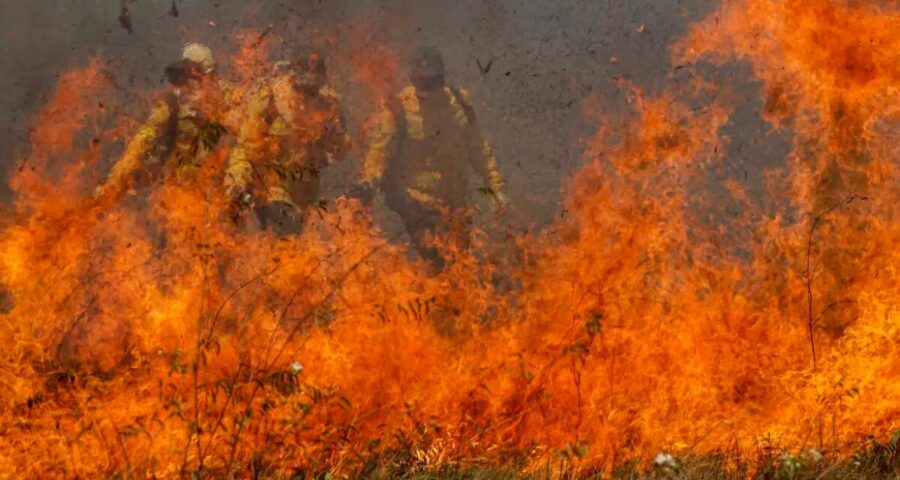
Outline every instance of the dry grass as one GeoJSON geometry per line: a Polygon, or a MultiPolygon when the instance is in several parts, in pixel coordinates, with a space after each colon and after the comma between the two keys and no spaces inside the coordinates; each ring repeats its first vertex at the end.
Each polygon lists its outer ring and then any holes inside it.
{"type": "MultiPolygon", "coordinates": [[[[494,466],[469,466],[448,465],[438,468],[427,469],[406,463],[402,464],[371,466],[358,477],[370,480],[510,480],[514,479],[537,480],[744,480],[900,480],[900,431],[890,439],[883,443],[871,439],[854,455],[836,462],[819,456],[817,452],[811,451],[798,455],[785,455],[767,460],[756,460],[752,464],[723,455],[711,455],[687,457],[662,463],[633,461],[623,463],[612,472],[594,471],[586,469],[547,468],[543,471],[526,471],[517,465],[494,466]]],[[[316,479],[326,479],[329,475],[319,475],[316,479]]]]}

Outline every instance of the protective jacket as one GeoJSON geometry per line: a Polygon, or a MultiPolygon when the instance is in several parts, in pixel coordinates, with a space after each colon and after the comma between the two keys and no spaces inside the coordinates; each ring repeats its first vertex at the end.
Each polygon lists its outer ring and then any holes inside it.
{"type": "Polygon", "coordinates": [[[362,167],[363,191],[371,191],[375,185],[381,186],[388,207],[399,215],[419,254],[436,265],[442,265],[441,255],[427,240],[427,232],[438,233],[460,248],[467,248],[470,220],[464,210],[469,194],[467,169],[472,168],[484,181],[482,188],[502,199],[504,181],[498,170],[496,158],[489,143],[483,139],[466,92],[449,86],[434,91],[422,92],[409,85],[387,100],[378,118],[379,122],[362,167]]]}
{"type": "Polygon", "coordinates": [[[505,184],[498,170],[496,158],[490,144],[483,139],[466,91],[447,86],[435,92],[419,92],[414,86],[408,86],[387,100],[379,116],[377,128],[362,166],[362,180],[373,185],[380,184],[391,207],[412,202],[430,210],[464,207],[468,194],[467,168],[471,167],[484,181],[483,187],[499,193],[505,184]]]}
{"type": "Polygon", "coordinates": [[[338,94],[329,87],[322,87],[315,95],[304,95],[293,87],[288,77],[261,84],[248,96],[246,107],[247,111],[236,144],[231,153],[226,170],[225,185],[228,192],[252,192],[256,201],[266,204],[279,203],[301,208],[316,204],[319,200],[319,173],[321,169],[344,156],[349,147],[349,139],[340,110],[338,94]]]}
{"type": "Polygon", "coordinates": [[[131,188],[145,184],[159,177],[173,177],[183,181],[194,177],[208,154],[212,151],[227,132],[224,122],[227,104],[226,92],[219,84],[211,83],[200,88],[188,91],[174,90],[154,105],[148,118],[126,145],[124,153],[112,167],[107,180],[101,187],[102,192],[117,195],[131,188]]]}

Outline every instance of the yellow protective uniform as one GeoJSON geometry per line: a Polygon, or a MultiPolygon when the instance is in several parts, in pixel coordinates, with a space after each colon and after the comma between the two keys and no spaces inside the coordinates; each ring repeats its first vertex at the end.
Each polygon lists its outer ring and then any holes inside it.
{"type": "Polygon", "coordinates": [[[126,145],[124,153],[112,167],[106,181],[98,190],[104,194],[117,196],[145,181],[150,177],[173,174],[183,180],[191,178],[201,166],[205,158],[228,130],[222,123],[227,116],[229,89],[221,83],[211,80],[202,84],[199,88],[188,91],[175,91],[155,104],[148,118],[126,145]]]}
{"type": "Polygon", "coordinates": [[[225,180],[226,189],[230,192],[255,192],[263,203],[280,203],[302,208],[318,203],[319,171],[330,163],[342,159],[349,147],[349,139],[339,107],[339,96],[329,87],[322,87],[316,96],[306,97],[299,93],[290,82],[289,75],[259,85],[247,98],[245,119],[227,164],[225,180]]]}
{"type": "Polygon", "coordinates": [[[483,180],[482,188],[499,200],[503,199],[504,180],[499,171],[495,155],[489,143],[482,137],[466,92],[447,86],[435,91],[421,92],[410,85],[386,101],[380,113],[377,126],[362,166],[362,181],[371,186],[380,186],[385,195],[387,206],[399,215],[420,254],[437,265],[441,260],[436,250],[425,243],[425,233],[442,231],[461,249],[468,245],[469,218],[464,212],[469,194],[468,168],[472,168],[483,180]],[[450,214],[449,223],[444,218],[445,212],[450,214]]]}
{"type": "Polygon", "coordinates": [[[387,101],[380,112],[377,126],[362,166],[362,180],[372,185],[381,184],[390,203],[416,202],[426,209],[455,208],[463,207],[468,196],[466,170],[470,166],[484,181],[483,187],[498,195],[503,191],[504,181],[499,171],[495,154],[489,143],[481,135],[466,91],[446,86],[441,90],[424,94],[409,85],[387,101]]]}

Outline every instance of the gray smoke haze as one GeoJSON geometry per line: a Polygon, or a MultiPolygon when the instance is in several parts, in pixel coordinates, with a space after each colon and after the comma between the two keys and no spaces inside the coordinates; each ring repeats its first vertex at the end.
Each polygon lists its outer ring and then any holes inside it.
{"type": "MultiPolygon", "coordinates": [[[[211,45],[220,61],[235,49],[235,32],[252,27],[286,40],[282,48],[303,44],[315,45],[328,57],[338,91],[352,99],[353,78],[343,67],[350,64],[342,55],[363,55],[382,47],[402,54],[424,43],[439,46],[444,52],[450,82],[470,90],[485,136],[494,144],[514,201],[538,223],[547,223],[557,212],[564,178],[583,162],[584,141],[596,131],[596,123],[582,114],[582,100],[593,97],[611,108],[624,103],[614,78],[628,78],[651,94],[679,78],[669,59],[669,45],[685,32],[687,25],[708,15],[719,3],[713,0],[376,0],[218,0],[0,0],[0,89],[0,164],[6,172],[26,153],[29,122],[62,71],[84,64],[95,54],[104,59],[117,83],[126,92],[161,86],[163,67],[177,57],[185,41],[199,41],[211,45]]],[[[753,184],[761,167],[782,155],[784,139],[773,141],[758,117],[759,90],[745,66],[738,65],[726,72],[711,72],[713,76],[736,84],[747,93],[745,104],[739,105],[734,122],[726,127],[733,139],[729,161],[723,173],[753,184]]],[[[351,129],[358,130],[368,112],[355,111],[353,102],[345,106],[351,129]]],[[[349,173],[340,172],[327,177],[339,184],[349,173]]],[[[132,114],[140,118],[145,105],[135,105],[132,114]]]]}

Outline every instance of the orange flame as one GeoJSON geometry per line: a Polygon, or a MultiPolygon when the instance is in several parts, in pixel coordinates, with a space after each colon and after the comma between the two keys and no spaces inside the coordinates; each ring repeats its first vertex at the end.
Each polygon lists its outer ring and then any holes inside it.
{"type": "MultiPolygon", "coordinates": [[[[94,98],[109,93],[98,62],[65,75],[37,121],[28,166],[13,177],[21,220],[0,232],[0,279],[15,303],[0,319],[0,476],[87,477],[115,474],[174,477],[188,473],[289,476],[302,471],[355,475],[370,461],[432,468],[448,461],[483,462],[520,458],[536,468],[556,454],[575,469],[600,468],[663,450],[703,452],[815,446],[841,456],[868,434],[885,435],[900,428],[900,323],[898,315],[897,141],[898,18],[860,2],[796,0],[744,0],[724,4],[673,48],[678,62],[747,60],[766,87],[761,115],[774,126],[793,132],[793,151],[787,160],[791,207],[805,215],[748,213],[714,229],[693,209],[701,199],[705,169],[727,156],[727,140],[719,132],[733,110],[719,86],[699,80],[652,96],[626,84],[632,111],[605,116],[568,195],[566,219],[539,234],[517,238],[520,264],[510,271],[481,258],[482,251],[456,252],[449,268],[433,276],[382,237],[355,201],[345,201],[309,220],[301,236],[286,238],[238,230],[226,223],[220,173],[229,145],[217,147],[192,183],[169,182],[152,187],[145,208],[89,199],[78,134],[93,123],[94,98]],[[49,164],[65,156],[63,182],[55,182],[49,164]],[[846,181],[835,186],[824,181],[834,174],[846,181]],[[715,97],[698,109],[696,99],[715,97]]],[[[237,60],[239,91],[270,71],[251,34],[237,60]]],[[[354,75],[363,89],[384,89],[364,64],[354,75]]],[[[752,200],[737,181],[728,180],[728,192],[749,210],[752,200]]]]}

